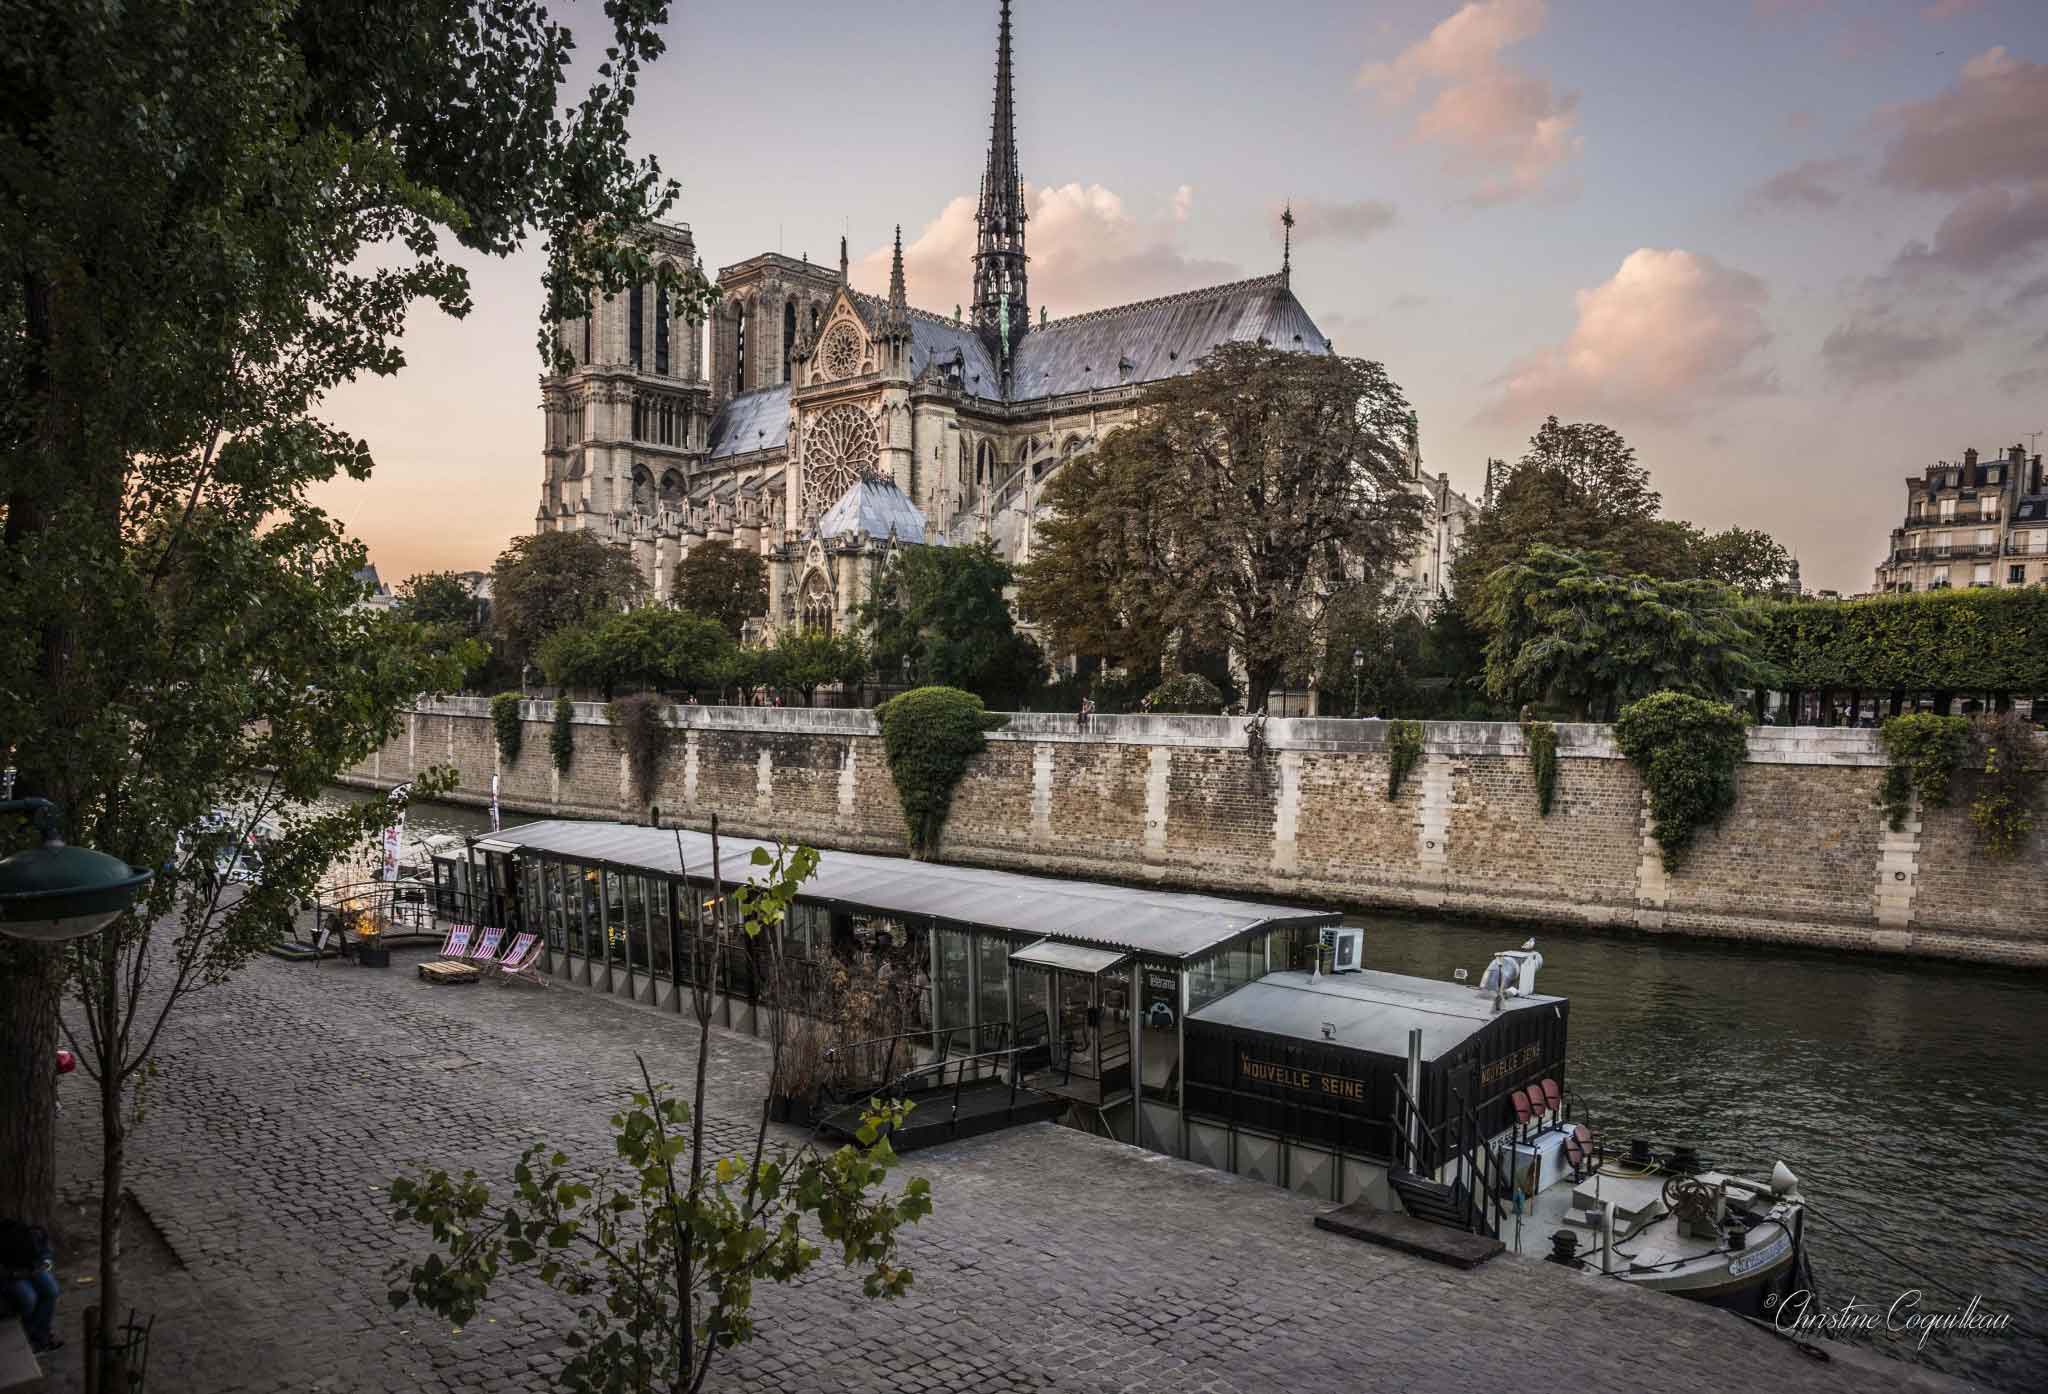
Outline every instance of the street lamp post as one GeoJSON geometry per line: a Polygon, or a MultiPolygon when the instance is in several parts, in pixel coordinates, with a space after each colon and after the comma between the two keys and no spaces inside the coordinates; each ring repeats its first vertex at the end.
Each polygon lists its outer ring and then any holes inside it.
{"type": "Polygon", "coordinates": [[[1353,699],[1351,717],[1356,720],[1360,714],[1363,657],[1362,648],[1355,647],[1352,654],[1352,665],[1354,681],[1353,699]]]}
{"type": "Polygon", "coordinates": [[[116,857],[65,844],[58,830],[57,806],[44,798],[0,800],[0,813],[28,813],[43,836],[42,845],[0,859],[0,934],[41,943],[58,943],[87,936],[99,931],[132,906],[140,890],[152,879],[154,872],[130,866],[116,857]]]}

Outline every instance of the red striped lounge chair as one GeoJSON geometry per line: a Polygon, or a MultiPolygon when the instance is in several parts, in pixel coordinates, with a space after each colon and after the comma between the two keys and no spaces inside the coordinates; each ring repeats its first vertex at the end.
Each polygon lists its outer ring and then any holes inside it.
{"type": "Polygon", "coordinates": [[[505,931],[500,927],[486,927],[463,958],[473,965],[486,970],[497,963],[505,931]]]}
{"type": "Polygon", "coordinates": [[[531,933],[520,933],[515,937],[511,946],[497,963],[497,975],[501,984],[514,980],[526,982],[537,987],[546,987],[545,975],[540,971],[538,964],[545,947],[539,936],[531,933]]]}

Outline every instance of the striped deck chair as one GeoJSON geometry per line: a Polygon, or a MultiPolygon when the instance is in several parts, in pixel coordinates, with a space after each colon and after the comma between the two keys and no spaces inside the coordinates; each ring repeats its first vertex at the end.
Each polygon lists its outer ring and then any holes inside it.
{"type": "Polygon", "coordinates": [[[537,967],[545,946],[537,934],[521,933],[516,935],[511,946],[496,963],[497,977],[501,985],[515,979],[538,987],[546,987],[546,977],[537,967]]]}
{"type": "Polygon", "coordinates": [[[497,964],[499,951],[505,931],[500,927],[485,927],[464,958],[466,961],[484,971],[497,964]]]}
{"type": "Polygon", "coordinates": [[[440,960],[461,960],[466,956],[469,942],[473,934],[473,926],[466,924],[451,924],[448,937],[437,956],[440,960]]]}

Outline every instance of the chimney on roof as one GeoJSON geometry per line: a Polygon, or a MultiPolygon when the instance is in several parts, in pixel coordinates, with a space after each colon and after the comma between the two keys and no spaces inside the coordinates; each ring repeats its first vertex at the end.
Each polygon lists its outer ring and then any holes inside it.
{"type": "Polygon", "coordinates": [[[1979,452],[1974,448],[1966,448],[1963,463],[1966,468],[1973,468],[1978,464],[1979,452]]]}

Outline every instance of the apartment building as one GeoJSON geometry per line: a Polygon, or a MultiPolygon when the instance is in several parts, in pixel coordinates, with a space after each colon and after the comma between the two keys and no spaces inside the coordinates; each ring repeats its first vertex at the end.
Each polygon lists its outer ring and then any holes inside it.
{"type": "Polygon", "coordinates": [[[2048,488],[2040,453],[2029,457],[2024,445],[2017,445],[1985,461],[1974,448],[1966,450],[1960,463],[1944,461],[1928,466],[1923,475],[1906,477],[1907,511],[1902,526],[1892,529],[1888,556],[1876,566],[1874,588],[1879,593],[1967,587],[2011,587],[2048,583],[2048,488]]]}

